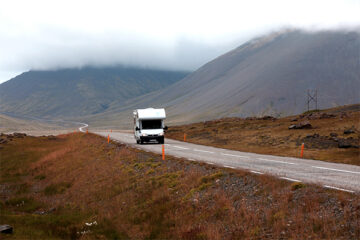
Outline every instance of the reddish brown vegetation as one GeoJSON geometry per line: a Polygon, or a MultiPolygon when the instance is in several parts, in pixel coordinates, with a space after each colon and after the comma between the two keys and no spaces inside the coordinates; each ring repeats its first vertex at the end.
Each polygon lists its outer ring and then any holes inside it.
{"type": "Polygon", "coordinates": [[[54,139],[29,137],[17,139],[4,144],[1,150],[1,207],[5,209],[1,214],[1,222],[13,225],[15,230],[14,237],[21,238],[27,237],[31,233],[37,232],[37,238],[59,237],[64,238],[91,238],[180,239],[271,239],[290,238],[294,239],[315,238],[336,238],[355,239],[360,237],[360,199],[358,195],[326,190],[319,187],[288,182],[270,177],[253,175],[246,172],[225,169],[169,157],[162,161],[161,156],[136,150],[120,144],[114,143],[107,144],[106,139],[95,135],[78,133],[59,136],[54,139]],[[97,226],[85,226],[84,222],[97,222],[97,226]],[[15,164],[10,165],[15,158],[15,164]],[[37,215],[43,211],[44,215],[37,215]],[[55,226],[52,221],[59,224],[55,226]]]}

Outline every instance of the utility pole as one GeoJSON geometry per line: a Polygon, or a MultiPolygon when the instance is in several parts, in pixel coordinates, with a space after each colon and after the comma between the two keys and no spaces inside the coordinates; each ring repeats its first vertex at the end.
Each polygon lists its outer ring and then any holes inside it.
{"type": "Polygon", "coordinates": [[[307,92],[307,110],[310,111],[310,106],[312,101],[313,102],[315,103],[315,110],[318,110],[318,98],[317,100],[318,93],[317,95],[318,91],[317,89],[312,90],[308,89],[307,92]]]}

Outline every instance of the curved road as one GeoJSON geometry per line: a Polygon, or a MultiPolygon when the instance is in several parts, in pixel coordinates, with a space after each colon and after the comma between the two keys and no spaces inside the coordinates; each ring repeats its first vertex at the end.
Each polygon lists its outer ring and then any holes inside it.
{"type": "Polygon", "coordinates": [[[76,123],[81,124],[84,126],[77,128],[80,130],[78,131],[85,132],[87,131],[83,129],[86,128],[89,126],[89,125],[85,123],[78,122],[76,123]]]}
{"type": "MultiPolygon", "coordinates": [[[[360,192],[360,166],[333,163],[315,160],[302,159],[289,157],[283,157],[243,152],[218,148],[178,141],[170,139],[166,139],[165,148],[165,153],[176,157],[185,158],[192,161],[199,161],[228,168],[248,170],[256,174],[269,174],[290,181],[312,183],[322,185],[325,187],[353,193],[360,192]]],[[[95,133],[106,137],[109,135],[112,140],[121,142],[136,148],[161,154],[162,150],[162,146],[158,144],[151,144],[137,145],[132,134],[119,132],[102,132],[95,132],[95,133]]],[[[82,131],[87,126],[83,126],[80,130],[82,131]]]]}

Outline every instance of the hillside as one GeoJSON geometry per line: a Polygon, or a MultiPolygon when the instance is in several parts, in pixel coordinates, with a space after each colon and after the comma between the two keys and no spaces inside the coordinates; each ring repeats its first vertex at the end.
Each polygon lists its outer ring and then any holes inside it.
{"type": "Polygon", "coordinates": [[[360,195],[328,190],[319,186],[283,180],[263,175],[257,175],[246,171],[226,169],[202,163],[192,162],[167,156],[165,161],[161,160],[161,156],[131,148],[125,145],[113,142],[107,143],[106,139],[92,134],[77,133],[64,135],[43,137],[31,137],[18,134],[0,136],[0,208],[1,224],[10,224],[13,228],[13,234],[1,234],[1,239],[190,239],[341,239],[359,239],[360,205],[360,195]]]}
{"type": "Polygon", "coordinates": [[[360,55],[360,32],[336,31],[304,32],[297,29],[275,33],[252,40],[206,64],[180,81],[162,90],[145,95],[124,104],[114,104],[107,112],[87,118],[97,126],[99,120],[106,120],[109,125],[114,124],[111,119],[122,119],[126,122],[130,121],[131,109],[153,106],[166,107],[170,124],[185,123],[227,117],[242,117],[267,115],[284,116],[298,114],[307,110],[306,101],[307,89],[318,90],[318,108],[327,108],[360,102],[360,55]]]}
{"type": "Polygon", "coordinates": [[[1,112],[15,114],[22,116],[27,116],[55,118],[61,117],[62,118],[95,114],[106,110],[115,101],[120,104],[127,100],[165,87],[172,84],[186,76],[187,72],[144,69],[135,68],[119,67],[93,68],[88,67],[80,69],[66,69],[50,71],[32,71],[26,72],[0,85],[0,106],[1,112]]]}
{"type": "Polygon", "coordinates": [[[62,134],[77,131],[80,129],[78,128],[84,125],[78,122],[69,121],[58,119],[60,120],[48,120],[40,119],[33,117],[27,117],[11,116],[4,114],[0,114],[0,133],[4,133],[7,134],[17,132],[25,132],[33,136],[38,136],[58,134],[62,134]]]}
{"type": "Polygon", "coordinates": [[[2,114],[0,114],[0,132],[2,133],[18,131],[20,129],[23,131],[28,131],[49,130],[54,130],[62,128],[58,124],[42,123],[38,121],[32,120],[19,119],[2,114]]]}
{"type": "Polygon", "coordinates": [[[166,137],[180,140],[184,140],[184,134],[186,134],[186,141],[193,143],[207,145],[241,151],[292,157],[300,157],[301,149],[301,144],[304,143],[304,158],[357,165],[360,165],[360,104],[356,104],[319,111],[313,111],[294,116],[279,118],[275,118],[268,116],[257,118],[253,117],[247,118],[227,118],[184,125],[170,127],[166,133],[166,137]],[[304,129],[289,129],[290,126],[304,126],[304,129]]]}

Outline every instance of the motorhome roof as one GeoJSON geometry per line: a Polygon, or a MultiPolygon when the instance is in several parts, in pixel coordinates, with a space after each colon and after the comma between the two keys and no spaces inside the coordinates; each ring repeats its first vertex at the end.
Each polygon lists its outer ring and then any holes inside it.
{"type": "Polygon", "coordinates": [[[162,108],[158,109],[151,108],[148,108],[144,109],[138,109],[136,110],[138,119],[164,119],[166,118],[165,109],[162,108]]]}

